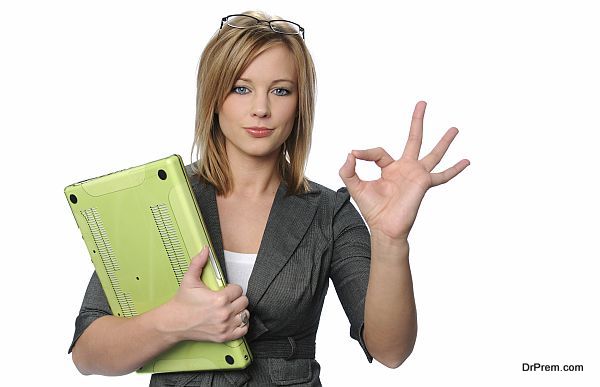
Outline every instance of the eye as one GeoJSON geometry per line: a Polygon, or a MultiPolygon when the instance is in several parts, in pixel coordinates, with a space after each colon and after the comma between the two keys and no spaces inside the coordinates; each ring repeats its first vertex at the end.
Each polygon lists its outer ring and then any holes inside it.
{"type": "Polygon", "coordinates": [[[279,96],[286,96],[290,94],[290,92],[288,89],[282,88],[277,88],[273,90],[274,93],[279,96]]]}
{"type": "Polygon", "coordinates": [[[232,92],[243,95],[249,93],[249,91],[247,87],[241,86],[237,86],[232,89],[232,92]]]}

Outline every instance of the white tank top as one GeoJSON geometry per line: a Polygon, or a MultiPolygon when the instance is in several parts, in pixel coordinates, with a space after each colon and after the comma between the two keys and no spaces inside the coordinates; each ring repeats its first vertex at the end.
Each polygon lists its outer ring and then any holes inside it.
{"type": "Polygon", "coordinates": [[[249,278],[256,260],[257,254],[232,252],[224,249],[224,255],[228,280],[228,283],[236,284],[242,287],[244,296],[246,294],[248,285],[249,278]]]}

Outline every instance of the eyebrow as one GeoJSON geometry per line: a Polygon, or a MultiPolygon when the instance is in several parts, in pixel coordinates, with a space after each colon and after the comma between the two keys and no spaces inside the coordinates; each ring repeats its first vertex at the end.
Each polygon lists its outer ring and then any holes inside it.
{"type": "MultiPolygon", "coordinates": [[[[295,84],[295,82],[289,79],[285,79],[283,78],[281,79],[277,79],[272,81],[271,84],[281,82],[287,82],[293,84],[295,84]]],[[[240,78],[237,80],[244,81],[250,83],[254,83],[249,79],[244,78],[240,78]]]]}

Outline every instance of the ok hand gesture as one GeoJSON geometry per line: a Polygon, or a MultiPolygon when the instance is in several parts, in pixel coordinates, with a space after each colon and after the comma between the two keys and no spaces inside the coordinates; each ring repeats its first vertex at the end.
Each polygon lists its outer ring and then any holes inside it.
{"type": "Polygon", "coordinates": [[[459,131],[454,127],[449,129],[429,154],[419,160],[423,130],[423,121],[426,104],[423,100],[415,105],[408,139],[402,156],[396,161],[382,148],[377,148],[362,150],[353,150],[348,156],[346,161],[339,171],[339,174],[370,228],[371,232],[376,231],[392,239],[406,239],[414,222],[423,197],[429,188],[448,182],[460,173],[471,163],[465,158],[443,172],[431,173],[441,160],[459,131]],[[362,181],[355,172],[356,159],[374,161],[381,169],[381,177],[374,181],[362,181]]]}

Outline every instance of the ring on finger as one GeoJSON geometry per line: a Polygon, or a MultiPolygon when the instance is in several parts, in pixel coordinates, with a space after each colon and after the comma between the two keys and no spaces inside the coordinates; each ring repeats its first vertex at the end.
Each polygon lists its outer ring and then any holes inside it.
{"type": "Polygon", "coordinates": [[[240,327],[243,327],[247,325],[249,321],[249,317],[247,312],[243,311],[239,314],[241,321],[240,327]]]}

